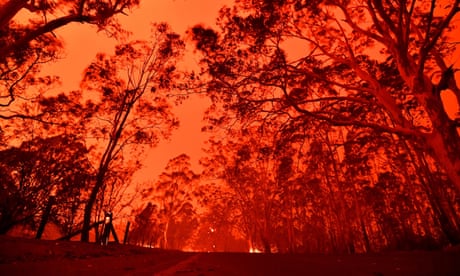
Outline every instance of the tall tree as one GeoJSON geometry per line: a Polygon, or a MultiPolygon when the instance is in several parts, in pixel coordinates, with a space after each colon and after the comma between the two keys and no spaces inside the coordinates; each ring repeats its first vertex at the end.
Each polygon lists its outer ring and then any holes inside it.
{"type": "Polygon", "coordinates": [[[117,163],[121,162],[128,156],[123,153],[131,150],[130,155],[133,159],[136,167],[136,157],[143,152],[143,146],[155,146],[162,137],[168,137],[173,129],[177,127],[178,123],[171,113],[171,107],[166,96],[168,92],[174,85],[178,77],[175,65],[183,50],[184,44],[177,34],[171,32],[167,24],[154,24],[152,30],[152,36],[150,41],[137,41],[117,46],[113,55],[98,54],[95,61],[86,69],[84,78],[81,86],[84,91],[94,93],[93,100],[86,103],[86,124],[88,128],[88,138],[92,137],[93,144],[95,148],[94,154],[97,161],[95,182],[91,189],[85,209],[82,240],[87,242],[89,238],[88,232],[91,221],[91,216],[97,196],[106,183],[109,173],[117,163]]]}
{"type": "Polygon", "coordinates": [[[142,246],[151,246],[149,247],[157,246],[158,242],[162,237],[160,221],[159,217],[158,206],[153,204],[150,201],[144,208],[138,211],[135,217],[133,228],[130,232],[129,237],[130,243],[142,246]]]}
{"type": "Polygon", "coordinates": [[[244,234],[250,249],[261,249],[268,253],[274,248],[276,243],[275,230],[280,219],[282,200],[281,198],[283,185],[278,178],[278,173],[282,174],[278,167],[277,157],[280,156],[271,148],[272,140],[269,135],[264,136],[260,133],[258,128],[245,129],[243,136],[238,130],[234,130],[227,140],[222,139],[218,141],[210,139],[210,160],[203,159],[202,163],[206,166],[206,174],[213,179],[217,178],[222,181],[220,191],[213,195],[218,201],[210,205],[227,211],[226,219],[232,226],[226,226],[236,228],[239,232],[244,234]],[[225,196],[224,200],[220,199],[225,196]]]}
{"type": "Polygon", "coordinates": [[[209,82],[209,93],[216,104],[221,103],[228,110],[234,110],[238,118],[252,116],[257,113],[287,114],[298,120],[320,120],[336,126],[355,126],[363,129],[403,136],[434,157],[454,185],[460,190],[460,179],[459,138],[455,118],[448,118],[439,94],[446,89],[452,89],[460,103],[460,93],[455,82],[454,69],[446,63],[453,50],[447,42],[459,4],[458,0],[446,6],[439,1],[366,1],[300,1],[296,0],[270,1],[269,0],[236,2],[235,7],[222,9],[219,21],[220,31],[197,27],[192,29],[197,48],[203,55],[203,69],[211,78],[209,82]],[[300,45],[305,52],[296,54],[295,60],[285,46],[290,43],[300,45]]]}
{"type": "MultiPolygon", "coordinates": [[[[160,215],[161,215],[162,232],[161,248],[180,248],[186,245],[169,239],[173,237],[171,230],[178,231],[171,226],[176,226],[182,222],[192,223],[195,211],[196,199],[199,192],[197,188],[199,176],[192,171],[190,161],[190,157],[185,154],[182,154],[169,161],[164,171],[160,176],[155,186],[152,190],[153,199],[158,203],[160,215]],[[174,241],[177,244],[174,247],[174,241]]],[[[188,229],[188,234],[190,234],[190,229],[188,229]]]]}

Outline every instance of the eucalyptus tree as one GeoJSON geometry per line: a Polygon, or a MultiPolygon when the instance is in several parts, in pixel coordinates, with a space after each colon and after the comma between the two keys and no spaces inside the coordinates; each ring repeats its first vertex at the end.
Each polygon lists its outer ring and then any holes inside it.
{"type": "Polygon", "coordinates": [[[222,139],[211,139],[207,141],[208,147],[204,150],[209,154],[199,160],[203,169],[201,176],[202,183],[200,188],[203,192],[200,202],[202,211],[200,215],[200,227],[194,242],[197,247],[202,248],[207,251],[221,251],[233,246],[226,244],[239,239],[244,244],[233,244],[238,250],[248,251],[251,247],[250,243],[247,239],[247,228],[243,222],[242,214],[239,203],[239,199],[235,195],[234,191],[229,188],[228,181],[233,160],[233,152],[228,152],[229,148],[222,139]]]}
{"type": "Polygon", "coordinates": [[[262,112],[267,113],[267,103],[272,103],[269,110],[273,113],[288,109],[291,116],[300,120],[320,120],[336,126],[353,126],[382,133],[393,134],[410,140],[432,156],[440,164],[452,183],[460,190],[460,176],[459,141],[455,118],[448,117],[439,93],[450,88],[460,102],[459,91],[454,80],[453,68],[447,63],[454,49],[448,41],[458,10],[459,1],[454,1],[449,5],[436,1],[314,1],[287,0],[277,1],[244,1],[237,1],[234,7],[221,9],[218,31],[197,26],[191,30],[196,41],[196,46],[202,55],[202,71],[210,76],[209,93],[214,101],[245,117],[262,112]],[[303,48],[299,53],[288,52],[287,44],[303,48]]]}
{"type": "Polygon", "coordinates": [[[140,165],[138,157],[144,152],[145,147],[155,146],[163,138],[167,138],[178,125],[178,122],[172,113],[170,103],[167,96],[179,77],[175,65],[182,53],[184,44],[178,35],[172,32],[166,24],[153,24],[151,37],[149,41],[135,41],[116,46],[114,55],[98,54],[93,62],[85,70],[81,88],[88,97],[82,113],[82,122],[87,130],[87,139],[92,148],[92,159],[95,163],[95,182],[92,186],[85,206],[82,240],[87,241],[92,212],[98,195],[106,185],[109,177],[116,167],[135,170],[140,165]]]}
{"type": "Polygon", "coordinates": [[[125,14],[130,9],[138,5],[140,0],[8,0],[4,0],[0,5],[0,119],[24,118],[29,119],[42,120],[42,113],[28,113],[21,109],[21,104],[40,96],[44,87],[48,87],[57,81],[57,77],[40,75],[40,70],[44,64],[54,61],[59,58],[64,46],[60,37],[55,35],[54,31],[61,29],[72,23],[84,23],[94,26],[98,31],[102,30],[106,31],[111,35],[117,36],[123,33],[116,16],[125,14]],[[14,105],[15,101],[20,103],[14,105]]]}
{"type": "MultiPolygon", "coordinates": [[[[455,218],[447,215],[439,206],[438,199],[433,193],[431,189],[435,187],[455,196],[454,190],[446,182],[441,185],[428,185],[427,182],[442,183],[443,180],[425,179],[435,172],[420,160],[412,160],[417,154],[404,139],[395,139],[395,136],[365,132],[359,129],[349,129],[347,138],[344,142],[344,165],[345,175],[351,184],[348,191],[353,197],[356,210],[356,216],[352,223],[356,223],[360,228],[367,250],[379,250],[385,247],[405,246],[413,248],[438,248],[443,246],[447,243],[456,244],[455,218]],[[443,223],[438,222],[442,218],[443,223]],[[382,236],[387,238],[382,240],[382,236]],[[371,172],[380,172],[377,174],[371,172]]],[[[444,201],[443,208],[449,209],[452,204],[444,201]]]]}
{"type": "Polygon", "coordinates": [[[440,168],[436,166],[433,169],[431,158],[425,153],[416,151],[409,145],[405,143],[406,150],[408,158],[416,160],[414,161],[415,168],[421,188],[426,197],[430,207],[430,214],[432,211],[434,229],[432,231],[438,230],[437,226],[442,233],[440,236],[444,236],[448,243],[454,244],[458,244],[460,240],[460,217],[457,211],[460,202],[457,200],[458,196],[458,192],[450,182],[444,176],[440,168]],[[432,185],[429,183],[442,183],[445,185],[432,185]]]}
{"type": "Polygon", "coordinates": [[[135,218],[132,229],[129,234],[129,242],[136,245],[143,246],[148,246],[153,247],[157,245],[162,236],[158,209],[158,205],[151,203],[153,202],[148,202],[146,206],[139,210],[135,216],[135,218]]]}
{"type": "Polygon", "coordinates": [[[419,246],[424,246],[423,242],[428,246],[442,246],[448,243],[455,244],[459,243],[459,229],[458,218],[452,210],[456,208],[457,203],[442,198],[448,194],[451,199],[457,197],[458,193],[451,183],[445,176],[440,176],[438,168],[427,164],[426,158],[432,159],[425,153],[414,150],[414,145],[404,139],[395,139],[391,136],[390,146],[386,147],[381,156],[390,161],[387,166],[387,170],[391,171],[401,179],[401,186],[399,190],[403,190],[410,199],[411,210],[405,210],[404,214],[412,217],[412,226],[418,234],[423,233],[430,233],[430,235],[426,235],[425,240],[423,235],[419,235],[418,240],[419,246]],[[441,183],[442,185],[434,185],[431,183],[441,183]],[[435,174],[439,177],[437,180],[435,174]]]}
{"type": "Polygon", "coordinates": [[[288,160],[280,157],[285,155],[281,151],[277,151],[273,146],[273,137],[271,137],[270,126],[266,125],[265,128],[247,126],[244,130],[233,129],[227,139],[219,139],[213,138],[209,139],[208,158],[202,160],[206,176],[215,180],[215,184],[220,188],[218,193],[212,196],[217,199],[218,203],[211,202],[219,209],[228,211],[222,215],[227,217],[227,222],[235,227],[236,231],[244,235],[250,249],[261,249],[268,252],[282,244],[282,248],[276,248],[285,252],[289,246],[284,240],[276,236],[275,232],[280,232],[286,225],[292,221],[282,208],[287,206],[291,192],[286,186],[290,177],[290,164],[288,160]]]}
{"type": "Polygon", "coordinates": [[[194,230],[187,227],[196,223],[195,215],[197,202],[200,192],[198,188],[200,176],[192,171],[190,161],[190,157],[185,154],[182,154],[170,160],[166,166],[164,172],[160,175],[158,180],[152,187],[148,187],[145,192],[145,197],[155,203],[157,207],[157,223],[161,228],[160,245],[163,248],[174,248],[179,249],[184,247],[187,241],[184,237],[190,238],[194,230]],[[181,227],[184,228],[182,232],[182,236],[173,234],[179,232],[181,227]]]}

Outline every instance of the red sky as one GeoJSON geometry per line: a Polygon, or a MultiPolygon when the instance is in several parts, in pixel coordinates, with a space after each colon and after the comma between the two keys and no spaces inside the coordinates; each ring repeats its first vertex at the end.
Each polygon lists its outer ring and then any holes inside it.
{"type": "MultiPolygon", "coordinates": [[[[225,3],[231,3],[231,0],[143,0],[140,7],[133,10],[129,16],[120,18],[123,27],[133,33],[133,39],[147,39],[150,34],[150,22],[168,22],[174,31],[182,35],[189,27],[199,24],[213,26],[219,10],[225,3]]],[[[201,131],[201,120],[207,104],[207,100],[194,98],[193,101],[187,101],[175,108],[175,114],[179,117],[181,126],[178,130],[174,132],[171,141],[162,141],[160,145],[149,152],[147,158],[144,162],[144,168],[136,174],[136,182],[154,178],[161,173],[169,160],[182,153],[186,153],[191,156],[195,171],[200,170],[197,166],[205,136],[201,131]]],[[[103,33],[96,33],[95,29],[89,26],[83,26],[74,24],[61,29],[55,33],[65,41],[65,54],[61,61],[46,68],[43,73],[60,75],[62,79],[62,85],[59,89],[63,91],[78,89],[83,70],[94,58],[97,52],[111,52],[116,42],[103,33]]]]}
{"type": "MultiPolygon", "coordinates": [[[[140,7],[134,10],[128,16],[121,18],[122,25],[133,33],[133,38],[139,39],[148,38],[151,22],[168,22],[177,33],[184,34],[187,28],[200,23],[213,26],[219,9],[225,4],[231,4],[233,0],[142,0],[140,7]]],[[[175,113],[180,118],[181,126],[173,135],[171,141],[164,141],[157,147],[149,151],[147,158],[144,162],[144,168],[136,174],[136,180],[141,181],[147,179],[153,179],[162,172],[168,160],[184,152],[192,157],[192,162],[196,166],[201,153],[201,149],[205,136],[201,131],[201,120],[207,101],[203,99],[193,99],[176,108],[175,113]]],[[[63,86],[59,89],[66,91],[77,89],[81,78],[81,74],[84,69],[93,59],[97,52],[111,52],[115,43],[115,39],[110,39],[103,33],[96,33],[94,28],[74,24],[61,29],[55,33],[65,41],[65,49],[66,53],[61,62],[52,65],[46,69],[45,73],[61,75],[63,86]]],[[[460,64],[459,55],[460,49],[450,60],[457,68],[460,64]]],[[[455,103],[455,98],[449,97],[446,102],[455,103]]],[[[459,108],[451,107],[451,115],[456,112],[459,108]]],[[[195,166],[194,169],[198,172],[199,167],[195,166]]]]}

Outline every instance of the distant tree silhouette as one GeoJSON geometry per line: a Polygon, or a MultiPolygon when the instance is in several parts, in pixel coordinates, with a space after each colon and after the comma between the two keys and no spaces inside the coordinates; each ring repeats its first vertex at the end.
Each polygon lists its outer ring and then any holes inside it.
{"type": "Polygon", "coordinates": [[[196,212],[202,192],[199,188],[199,176],[192,171],[190,161],[190,157],[185,154],[181,154],[170,160],[156,182],[151,181],[143,183],[142,188],[143,188],[142,197],[143,201],[148,201],[147,205],[143,204],[140,210],[135,210],[136,216],[132,235],[130,236],[135,238],[134,242],[139,244],[171,249],[182,249],[187,246],[198,227],[198,217],[196,212]]]}
{"type": "Polygon", "coordinates": [[[142,246],[150,246],[152,247],[157,246],[158,242],[162,235],[159,223],[159,219],[157,218],[158,212],[158,207],[150,202],[148,202],[147,205],[137,212],[139,212],[135,215],[134,224],[132,230],[129,235],[130,243],[142,246]]]}
{"type": "MultiPolygon", "coordinates": [[[[187,240],[177,236],[172,233],[178,230],[179,225],[184,222],[183,227],[187,224],[192,224],[195,212],[196,200],[198,193],[199,176],[192,171],[189,156],[184,153],[170,160],[167,164],[163,172],[154,186],[150,188],[150,196],[148,196],[158,203],[158,207],[160,222],[162,226],[162,237],[159,244],[163,248],[174,248],[179,249],[186,245],[183,242],[187,240]],[[180,238],[182,239],[182,245],[178,239],[180,238]]],[[[184,237],[188,230],[188,236],[195,229],[188,229],[181,233],[184,237]]]]}

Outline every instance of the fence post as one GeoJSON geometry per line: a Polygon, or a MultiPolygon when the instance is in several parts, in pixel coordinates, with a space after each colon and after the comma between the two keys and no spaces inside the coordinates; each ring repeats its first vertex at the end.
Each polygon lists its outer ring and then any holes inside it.
{"type": "Polygon", "coordinates": [[[105,215],[104,225],[103,229],[103,233],[101,237],[101,244],[103,245],[107,245],[109,240],[110,233],[112,229],[110,228],[114,227],[112,225],[112,213],[110,212],[106,212],[105,215]]]}
{"type": "Polygon", "coordinates": [[[129,229],[130,225],[130,221],[128,221],[126,227],[124,235],[123,244],[126,244],[128,241],[129,229]]]}

